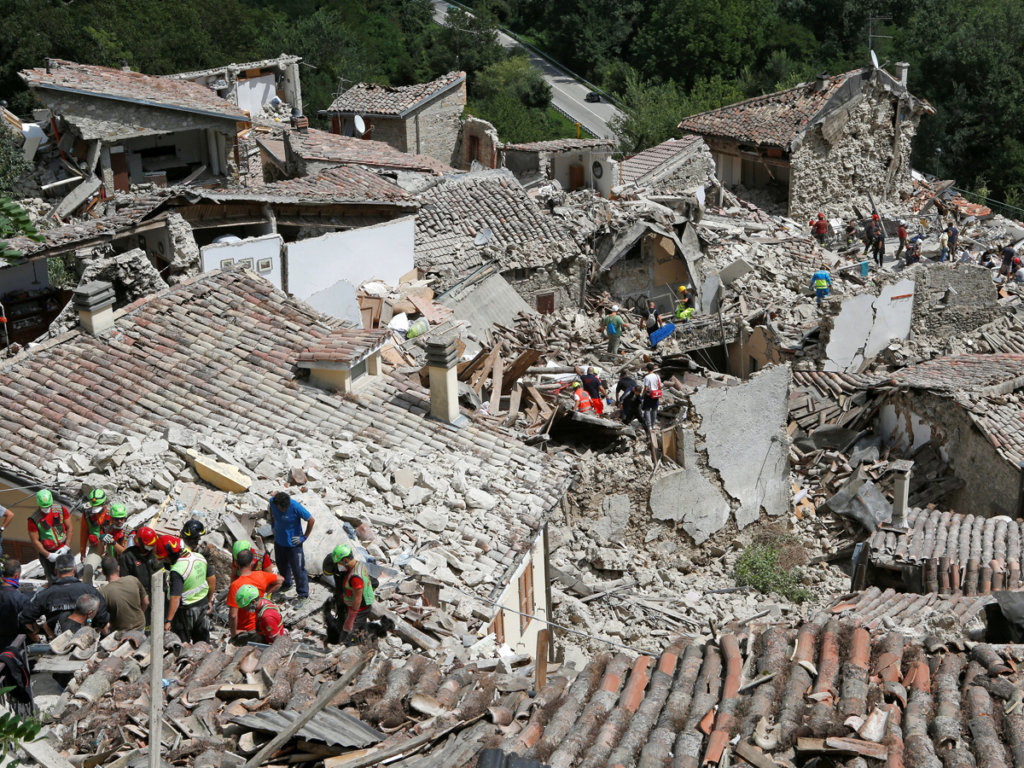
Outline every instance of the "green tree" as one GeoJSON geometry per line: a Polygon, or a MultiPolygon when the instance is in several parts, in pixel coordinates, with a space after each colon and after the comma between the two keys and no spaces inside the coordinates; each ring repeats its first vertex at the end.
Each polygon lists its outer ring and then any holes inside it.
{"type": "Polygon", "coordinates": [[[505,57],[505,52],[498,41],[496,19],[485,5],[470,14],[455,6],[449,6],[443,25],[432,30],[426,53],[429,67],[438,75],[448,71],[463,70],[472,75],[505,57]]]}
{"type": "Polygon", "coordinates": [[[29,168],[29,164],[25,161],[22,149],[18,144],[14,133],[5,123],[0,122],[0,195],[6,195],[10,193],[14,185],[25,171],[29,168]]]}
{"type": "Polygon", "coordinates": [[[475,97],[485,101],[493,98],[500,94],[506,94],[526,107],[545,109],[549,106],[551,98],[551,89],[538,70],[534,68],[525,55],[514,55],[502,61],[489,65],[478,74],[475,81],[473,91],[475,97]]]}

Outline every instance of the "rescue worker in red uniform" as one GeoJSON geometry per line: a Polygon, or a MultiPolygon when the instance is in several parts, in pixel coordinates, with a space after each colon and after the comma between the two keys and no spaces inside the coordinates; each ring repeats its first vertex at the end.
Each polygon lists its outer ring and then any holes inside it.
{"type": "Polygon", "coordinates": [[[273,602],[264,597],[260,597],[258,588],[254,585],[246,584],[239,587],[235,595],[235,599],[239,608],[246,609],[255,615],[255,630],[267,644],[272,643],[274,639],[287,633],[283,625],[283,619],[279,610],[273,602]]]}
{"type": "Polygon", "coordinates": [[[825,239],[828,233],[829,224],[823,213],[819,212],[816,220],[812,220],[809,224],[813,236],[817,239],[820,244],[824,244],[825,239]]]}
{"type": "Polygon", "coordinates": [[[83,524],[81,532],[79,553],[83,568],[82,580],[88,584],[92,584],[94,573],[99,569],[103,556],[114,553],[111,548],[114,538],[110,535],[111,525],[111,508],[104,490],[99,487],[90,492],[88,499],[88,509],[83,515],[83,524]]]}
{"type": "Polygon", "coordinates": [[[591,413],[594,409],[591,397],[583,388],[579,381],[574,381],[572,385],[574,404],[574,411],[581,413],[591,413]]]}
{"type": "Polygon", "coordinates": [[[71,552],[70,543],[73,533],[73,526],[69,510],[61,505],[55,505],[51,491],[43,488],[36,495],[37,511],[30,516],[27,522],[28,534],[33,547],[37,552],[48,583],[53,583],[56,579],[55,563],[60,555],[71,552]]]}

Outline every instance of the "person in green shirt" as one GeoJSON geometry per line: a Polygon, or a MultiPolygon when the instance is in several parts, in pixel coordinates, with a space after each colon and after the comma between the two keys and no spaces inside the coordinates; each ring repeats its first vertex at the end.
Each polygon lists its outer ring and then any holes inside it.
{"type": "Polygon", "coordinates": [[[607,350],[608,354],[613,356],[618,354],[618,349],[625,326],[623,319],[619,314],[619,309],[618,305],[613,305],[609,314],[605,320],[605,332],[608,338],[608,343],[607,350]]]}

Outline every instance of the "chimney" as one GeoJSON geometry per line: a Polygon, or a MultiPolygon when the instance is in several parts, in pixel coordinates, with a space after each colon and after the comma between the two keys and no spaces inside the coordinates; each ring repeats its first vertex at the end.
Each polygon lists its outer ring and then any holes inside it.
{"type": "Polygon", "coordinates": [[[895,476],[893,512],[891,523],[892,527],[900,529],[907,529],[907,520],[909,485],[911,473],[914,462],[907,460],[898,460],[892,463],[892,468],[895,476]]]}
{"type": "Polygon", "coordinates": [[[822,73],[816,76],[815,90],[819,92],[826,90],[831,79],[829,73],[822,73]]]}
{"type": "Polygon", "coordinates": [[[441,338],[426,342],[427,362],[429,377],[430,404],[431,416],[446,423],[454,424],[462,417],[458,403],[457,363],[459,356],[454,338],[441,338]]]}
{"type": "Polygon", "coordinates": [[[93,335],[98,335],[113,326],[113,306],[115,299],[115,293],[111,283],[102,281],[92,281],[79,286],[73,293],[73,302],[78,312],[80,324],[84,330],[93,335]]]}
{"type": "Polygon", "coordinates": [[[909,62],[896,62],[895,66],[896,76],[902,86],[906,87],[909,67],[909,62]]]}
{"type": "Polygon", "coordinates": [[[121,71],[130,72],[132,71],[130,65],[126,59],[122,59],[120,67],[121,71]]]}

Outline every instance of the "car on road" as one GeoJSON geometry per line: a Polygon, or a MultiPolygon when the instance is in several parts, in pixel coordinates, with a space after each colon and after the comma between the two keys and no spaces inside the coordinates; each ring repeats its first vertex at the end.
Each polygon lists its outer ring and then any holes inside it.
{"type": "Polygon", "coordinates": [[[595,91],[589,91],[585,97],[585,101],[593,103],[602,101],[602,97],[601,94],[595,91]]]}

